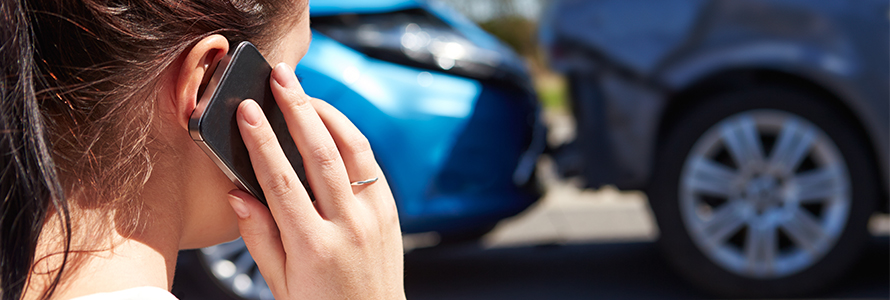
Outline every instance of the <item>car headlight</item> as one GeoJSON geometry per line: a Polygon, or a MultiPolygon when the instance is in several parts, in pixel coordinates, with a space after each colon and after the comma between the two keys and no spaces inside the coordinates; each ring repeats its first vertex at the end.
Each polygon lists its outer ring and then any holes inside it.
{"type": "Polygon", "coordinates": [[[345,45],[371,57],[400,64],[450,73],[480,79],[488,79],[495,75],[503,59],[500,53],[476,46],[462,34],[437,17],[422,9],[409,9],[400,11],[374,14],[344,14],[331,16],[315,17],[311,19],[312,28],[325,35],[345,45]]]}

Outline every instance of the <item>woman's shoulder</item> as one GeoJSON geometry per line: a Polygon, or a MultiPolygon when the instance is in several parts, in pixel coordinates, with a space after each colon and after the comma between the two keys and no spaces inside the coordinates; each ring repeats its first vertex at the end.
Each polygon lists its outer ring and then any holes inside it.
{"type": "Polygon", "coordinates": [[[70,300],[177,300],[177,298],[167,290],[156,287],[139,287],[107,293],[100,293],[79,297],[70,300]]]}

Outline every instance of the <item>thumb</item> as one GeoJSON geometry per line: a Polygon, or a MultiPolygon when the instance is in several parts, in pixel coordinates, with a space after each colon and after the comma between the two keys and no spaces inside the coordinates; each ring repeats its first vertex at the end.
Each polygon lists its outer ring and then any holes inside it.
{"type": "Polygon", "coordinates": [[[251,195],[241,190],[231,190],[228,196],[228,201],[238,217],[238,225],[242,238],[266,281],[273,290],[277,287],[285,287],[285,283],[279,281],[285,278],[285,267],[286,255],[280,237],[280,232],[268,208],[251,195]]]}

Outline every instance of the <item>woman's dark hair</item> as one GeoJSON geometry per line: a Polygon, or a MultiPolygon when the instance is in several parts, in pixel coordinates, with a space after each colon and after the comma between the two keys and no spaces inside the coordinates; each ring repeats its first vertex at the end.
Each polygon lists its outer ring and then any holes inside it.
{"type": "MultiPolygon", "coordinates": [[[[55,208],[63,221],[68,224],[67,205],[55,172],[53,161],[48,148],[38,101],[35,95],[33,50],[27,17],[20,0],[2,2],[0,6],[3,24],[0,28],[1,51],[0,62],[3,79],[0,83],[0,135],[0,165],[3,169],[0,175],[0,213],[0,246],[2,250],[0,257],[0,287],[3,299],[19,299],[30,272],[38,237],[49,209],[55,208]]],[[[66,241],[70,241],[70,225],[62,231],[66,236],[66,241]]]]}
{"type": "Polygon", "coordinates": [[[212,34],[222,34],[233,45],[248,39],[265,51],[285,27],[293,24],[305,1],[249,0],[3,0],[0,4],[0,67],[3,71],[0,83],[0,165],[3,169],[0,175],[0,288],[3,299],[21,299],[33,275],[35,263],[47,257],[35,257],[41,236],[50,226],[59,226],[52,231],[61,235],[61,241],[48,249],[60,249],[61,263],[51,271],[52,279],[40,297],[47,300],[58,287],[71,260],[68,254],[92,249],[77,249],[73,241],[77,240],[76,212],[77,208],[135,210],[141,205],[130,200],[150,176],[152,165],[150,152],[158,79],[181,55],[201,39],[212,34]]]}

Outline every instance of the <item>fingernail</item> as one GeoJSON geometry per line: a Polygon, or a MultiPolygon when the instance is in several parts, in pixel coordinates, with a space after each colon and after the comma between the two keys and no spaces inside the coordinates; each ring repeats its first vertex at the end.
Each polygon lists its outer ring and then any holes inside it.
{"type": "Polygon", "coordinates": [[[241,219],[245,219],[249,217],[249,211],[244,200],[238,197],[234,196],[228,196],[230,204],[237,216],[241,219]]]}
{"type": "Polygon", "coordinates": [[[243,119],[250,125],[255,127],[259,125],[261,121],[263,114],[258,104],[251,100],[245,100],[246,104],[244,104],[241,110],[241,114],[243,119]]]}
{"type": "Polygon", "coordinates": [[[280,63],[273,68],[272,77],[280,86],[287,88],[293,87],[297,80],[296,76],[293,69],[285,63],[280,63]]]}

